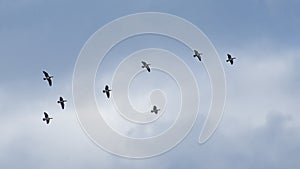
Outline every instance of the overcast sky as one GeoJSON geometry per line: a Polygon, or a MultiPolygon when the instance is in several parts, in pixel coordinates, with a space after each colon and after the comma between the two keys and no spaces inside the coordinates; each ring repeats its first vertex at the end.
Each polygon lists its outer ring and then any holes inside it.
{"type": "MultiPolygon", "coordinates": [[[[300,2],[296,0],[252,0],[247,1],[231,0],[227,1],[215,0],[188,0],[184,1],[174,0],[157,1],[151,0],[102,1],[46,0],[0,0],[0,131],[0,168],[48,168],[126,168],[203,168],[207,169],[216,168],[232,169],[249,168],[273,169],[286,168],[299,168],[300,146],[300,94],[299,90],[300,80],[300,48],[299,30],[300,26],[300,2]],[[150,11],[170,13],[186,19],[202,30],[213,43],[222,60],[227,82],[227,99],[223,118],[217,130],[211,139],[203,145],[198,145],[198,139],[210,102],[209,79],[203,67],[197,67],[196,60],[186,60],[197,79],[201,96],[200,113],[192,130],[183,142],[167,153],[151,159],[135,160],[118,157],[98,148],[86,135],[80,127],[72,100],[72,76],[77,57],[81,49],[90,36],[101,27],[113,20],[125,15],[150,11]],[[54,87],[49,87],[42,79],[42,69],[54,75],[54,87]],[[235,65],[230,67],[225,61],[226,53],[231,53],[237,57],[235,65]],[[54,118],[50,125],[46,125],[42,120],[44,110],[49,112],[54,118]],[[56,101],[62,94],[68,101],[65,110],[61,110],[56,101]]],[[[186,50],[178,43],[164,37],[140,36],[118,45],[105,59],[105,64],[98,70],[96,84],[99,88],[99,93],[96,97],[100,106],[105,106],[106,98],[100,92],[115,69],[108,64],[116,65],[122,58],[135,50],[147,47],[160,47],[181,55],[186,50]]],[[[121,126],[118,120],[108,118],[112,125],[126,134],[138,136],[148,136],[140,129],[121,126]]],[[[152,86],[146,87],[130,96],[138,98],[152,86]]],[[[167,84],[172,83],[171,79],[154,71],[159,79],[164,79],[167,84]]],[[[143,76],[139,76],[136,80],[148,80],[143,76]]],[[[160,132],[159,128],[153,127],[154,132],[160,132]]],[[[141,102],[136,105],[141,107],[146,104],[141,102]]],[[[111,107],[107,106],[106,111],[112,112],[111,107]]],[[[173,84],[169,90],[177,87],[173,84]]],[[[134,103],[140,99],[133,99],[134,103]]]]}

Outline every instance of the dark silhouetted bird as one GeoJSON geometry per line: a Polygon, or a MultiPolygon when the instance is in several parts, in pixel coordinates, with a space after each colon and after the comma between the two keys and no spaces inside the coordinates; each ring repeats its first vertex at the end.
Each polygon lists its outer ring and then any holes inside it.
{"type": "Polygon", "coordinates": [[[111,89],[110,90],[108,85],[106,85],[104,90],[103,91],[104,94],[105,92],[108,99],[110,97],[110,93],[111,89]]]}
{"type": "Polygon", "coordinates": [[[47,124],[49,124],[50,120],[54,118],[50,118],[48,114],[45,112],[44,113],[44,118],[41,120],[46,121],[47,124]]]}
{"type": "Polygon", "coordinates": [[[159,110],[160,112],[160,109],[156,109],[158,108],[154,105],[152,111],[151,109],[151,113],[153,113],[157,114],[158,112],[159,110]]]}
{"type": "Polygon", "coordinates": [[[43,72],[45,76],[43,79],[43,80],[47,80],[49,84],[49,86],[52,86],[52,80],[53,76],[51,76],[45,71],[43,71],[43,72]]]}
{"type": "Polygon", "coordinates": [[[64,100],[63,97],[60,97],[58,101],[56,102],[59,104],[60,104],[62,109],[64,109],[65,105],[65,102],[67,102],[67,100],[64,100]]]}
{"type": "Polygon", "coordinates": [[[142,68],[146,68],[149,73],[150,71],[150,66],[149,65],[151,64],[148,64],[144,61],[140,62],[143,64],[142,67],[142,68]]]}
{"type": "Polygon", "coordinates": [[[227,54],[228,60],[227,58],[226,62],[230,62],[231,65],[233,65],[233,60],[237,58],[233,57],[229,54],[227,54]]]}
{"type": "Polygon", "coordinates": [[[194,50],[194,55],[193,56],[198,58],[199,60],[200,61],[201,61],[201,57],[202,53],[200,53],[196,50],[194,50]]]}

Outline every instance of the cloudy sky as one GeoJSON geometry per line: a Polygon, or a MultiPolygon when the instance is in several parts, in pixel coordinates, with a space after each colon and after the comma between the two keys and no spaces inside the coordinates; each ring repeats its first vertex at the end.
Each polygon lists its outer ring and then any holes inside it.
{"type": "MultiPolygon", "coordinates": [[[[299,109],[300,95],[299,88],[300,82],[299,63],[300,47],[299,31],[300,26],[299,13],[300,2],[296,0],[254,0],[250,1],[190,0],[183,1],[175,0],[156,1],[152,0],[139,1],[135,0],[119,1],[113,0],[105,2],[93,0],[88,2],[68,0],[63,1],[53,0],[0,0],[0,108],[0,168],[76,168],[182,168],[255,168],[269,169],[284,168],[296,168],[300,166],[300,120],[299,109]],[[101,27],[113,20],[125,15],[150,11],[169,13],[186,19],[202,30],[214,45],[222,60],[227,82],[227,99],[223,118],[217,130],[211,139],[203,145],[198,145],[198,139],[210,102],[209,79],[204,68],[192,60],[186,59],[198,82],[201,98],[200,114],[190,134],[180,144],[170,151],[157,157],[139,160],[135,160],[118,157],[98,148],[85,134],[78,121],[72,97],[72,77],[77,57],[81,49],[90,36],[101,27]],[[49,87],[42,79],[42,69],[54,75],[54,87],[49,87]],[[55,118],[50,125],[45,125],[42,120],[44,110],[48,112],[55,118]],[[224,61],[227,53],[231,53],[238,58],[234,66],[229,65],[224,61]],[[56,101],[62,94],[68,101],[65,110],[61,110],[56,101]]],[[[148,47],[160,47],[181,55],[186,49],[177,42],[167,38],[146,35],[133,38],[115,47],[103,61],[108,64],[100,65],[97,75],[96,84],[100,91],[110,78],[117,64],[127,55],[136,50],[148,47]]],[[[166,86],[154,82],[144,88],[139,88],[138,92],[131,92],[132,102],[136,103],[137,109],[142,109],[147,104],[135,98],[139,98],[154,85],[164,88],[168,87],[167,94],[176,88],[171,78],[158,72],[154,72],[155,76],[165,81],[166,86]]],[[[106,116],[111,125],[125,134],[138,137],[145,136],[150,133],[128,125],[120,125],[119,119],[106,116]]],[[[114,114],[104,95],[100,94],[95,97],[108,113],[114,114]]],[[[159,126],[169,125],[174,117],[169,115],[159,126]]],[[[174,99],[165,113],[171,112],[178,100],[174,99]]],[[[140,74],[134,81],[145,81],[149,79],[140,74]]],[[[149,127],[151,132],[161,132],[161,128],[149,127]]],[[[178,96],[177,92],[169,97],[178,96]]]]}

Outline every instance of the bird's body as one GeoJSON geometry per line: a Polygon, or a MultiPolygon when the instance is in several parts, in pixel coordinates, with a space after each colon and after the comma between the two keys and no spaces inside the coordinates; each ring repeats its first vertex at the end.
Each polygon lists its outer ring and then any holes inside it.
{"type": "Polygon", "coordinates": [[[231,65],[233,65],[233,60],[237,58],[233,57],[229,54],[227,54],[228,60],[227,58],[226,62],[230,62],[231,65]]]}
{"type": "Polygon", "coordinates": [[[103,93],[106,93],[107,98],[110,98],[110,94],[111,88],[110,90],[108,85],[106,85],[104,91],[103,89],[103,93]]]}
{"type": "Polygon", "coordinates": [[[153,113],[157,114],[159,110],[160,112],[160,109],[159,109],[154,105],[152,111],[151,109],[151,113],[153,113]]]}
{"type": "Polygon", "coordinates": [[[201,57],[202,53],[200,53],[196,50],[194,50],[194,55],[193,56],[198,58],[199,60],[200,61],[201,61],[201,57]]]}
{"type": "Polygon", "coordinates": [[[64,100],[63,97],[60,97],[58,101],[56,102],[59,104],[61,104],[61,108],[64,109],[65,105],[65,102],[67,102],[67,100],[64,100]]]}
{"type": "Polygon", "coordinates": [[[149,64],[144,61],[140,62],[142,63],[142,68],[146,68],[149,73],[150,71],[150,66],[149,65],[151,64],[149,64]]]}
{"type": "Polygon", "coordinates": [[[51,76],[45,71],[43,71],[43,73],[45,77],[44,76],[43,80],[47,80],[50,87],[51,85],[52,87],[52,80],[53,76],[51,76]]]}
{"type": "Polygon", "coordinates": [[[47,124],[49,124],[50,120],[54,118],[49,117],[49,116],[45,111],[44,114],[44,118],[41,120],[46,121],[47,124]]]}

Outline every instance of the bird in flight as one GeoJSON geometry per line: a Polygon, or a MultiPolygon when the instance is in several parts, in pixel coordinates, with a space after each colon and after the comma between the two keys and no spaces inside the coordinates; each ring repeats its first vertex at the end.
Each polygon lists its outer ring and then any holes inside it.
{"type": "Polygon", "coordinates": [[[41,120],[46,121],[47,124],[49,124],[50,120],[54,118],[50,118],[48,114],[45,112],[44,113],[44,118],[41,120]]]}
{"type": "Polygon", "coordinates": [[[237,58],[233,57],[229,54],[227,54],[228,60],[227,58],[226,62],[230,62],[231,65],[233,65],[233,60],[237,58]]]}
{"type": "Polygon", "coordinates": [[[154,105],[152,111],[151,109],[151,113],[153,113],[157,114],[158,112],[159,110],[160,112],[160,109],[156,109],[158,108],[154,105]]]}
{"type": "Polygon", "coordinates": [[[193,56],[198,58],[199,60],[200,62],[201,60],[201,55],[204,53],[200,53],[196,50],[194,50],[194,55],[193,56]]]}
{"type": "Polygon", "coordinates": [[[64,109],[65,105],[65,102],[67,102],[67,100],[64,100],[63,97],[60,97],[58,101],[56,102],[59,104],[60,104],[62,109],[64,109]]]}
{"type": "Polygon", "coordinates": [[[49,84],[49,86],[52,86],[52,80],[53,76],[51,76],[45,71],[43,71],[43,72],[45,76],[43,79],[43,80],[47,80],[49,84]]]}
{"type": "Polygon", "coordinates": [[[103,91],[104,94],[105,92],[108,99],[110,97],[110,93],[111,89],[110,90],[108,85],[106,85],[104,90],[103,91]]]}
{"type": "Polygon", "coordinates": [[[149,65],[151,64],[149,64],[144,61],[140,62],[143,64],[142,67],[142,68],[146,68],[149,73],[150,71],[150,66],[149,65]]]}

